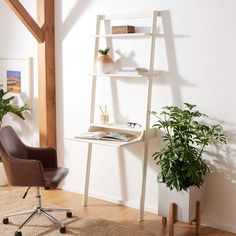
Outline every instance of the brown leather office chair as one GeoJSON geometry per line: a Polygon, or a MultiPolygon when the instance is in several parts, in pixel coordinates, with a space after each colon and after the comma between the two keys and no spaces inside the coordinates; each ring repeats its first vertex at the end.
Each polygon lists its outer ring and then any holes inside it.
{"type": "Polygon", "coordinates": [[[54,188],[61,182],[68,173],[68,169],[57,166],[57,157],[55,149],[51,148],[37,148],[26,146],[19,138],[12,127],[8,126],[0,129],[0,154],[9,183],[14,186],[19,186],[36,187],[36,205],[34,209],[22,212],[18,212],[3,216],[3,224],[9,224],[9,217],[28,214],[30,215],[19,227],[17,231],[15,231],[15,236],[22,236],[21,228],[27,223],[37,214],[41,214],[45,216],[53,222],[60,225],[60,233],[65,233],[65,228],[63,223],[47,212],[56,211],[65,211],[68,218],[72,218],[72,212],[68,209],[64,209],[42,208],[41,203],[40,187],[44,187],[45,189],[54,188]]]}

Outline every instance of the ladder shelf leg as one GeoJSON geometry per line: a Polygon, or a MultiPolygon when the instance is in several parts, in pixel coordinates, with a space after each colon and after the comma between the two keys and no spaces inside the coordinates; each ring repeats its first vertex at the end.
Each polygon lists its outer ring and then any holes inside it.
{"type": "Polygon", "coordinates": [[[88,198],[89,183],[90,175],[91,160],[92,152],[92,144],[89,144],[88,147],[87,159],[86,170],[86,174],[85,181],[84,190],[83,201],[82,205],[85,206],[87,206],[88,198]]]}
{"type": "Polygon", "coordinates": [[[152,21],[152,34],[150,52],[150,61],[149,70],[150,72],[147,87],[147,95],[148,93],[146,104],[146,120],[145,129],[144,152],[144,157],[142,171],[142,187],[140,201],[140,209],[139,220],[142,221],[144,220],[145,197],[146,183],[147,168],[148,160],[148,154],[149,138],[150,118],[151,103],[152,97],[153,74],[155,48],[157,21],[157,17],[158,15],[156,11],[153,12],[152,21]]]}

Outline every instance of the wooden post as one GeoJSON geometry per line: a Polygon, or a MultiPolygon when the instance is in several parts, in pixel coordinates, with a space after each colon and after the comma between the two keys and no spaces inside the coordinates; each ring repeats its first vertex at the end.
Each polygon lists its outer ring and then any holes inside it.
{"type": "Polygon", "coordinates": [[[39,124],[40,131],[40,146],[49,146],[56,147],[56,112],[55,89],[55,47],[54,24],[54,0],[37,0],[38,23],[43,29],[45,42],[38,45],[38,60],[39,90],[39,103],[40,125],[39,124]]]}
{"type": "Polygon", "coordinates": [[[39,78],[38,76],[39,84],[39,118],[40,140],[40,146],[49,146],[56,147],[56,112],[55,81],[55,52],[54,19],[54,0],[37,0],[38,23],[37,24],[20,2],[19,0],[4,0],[11,8],[19,18],[22,22],[37,40],[39,44],[38,49],[38,64],[39,78]]]}

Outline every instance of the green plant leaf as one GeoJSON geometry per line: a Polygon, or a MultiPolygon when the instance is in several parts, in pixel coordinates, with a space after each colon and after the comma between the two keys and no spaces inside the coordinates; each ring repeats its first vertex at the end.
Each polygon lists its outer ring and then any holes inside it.
{"type": "Polygon", "coordinates": [[[160,165],[161,170],[157,177],[158,182],[163,181],[171,189],[176,189],[177,191],[186,190],[191,186],[195,186],[200,187],[203,183],[203,178],[209,170],[209,168],[202,157],[203,152],[206,146],[213,142],[226,143],[226,139],[222,128],[219,124],[209,125],[200,121],[201,116],[208,117],[196,109],[196,105],[185,103],[183,108],[181,109],[175,106],[169,106],[163,107],[160,113],[155,111],[149,112],[157,118],[156,123],[152,126],[160,129],[164,132],[162,139],[164,142],[164,147],[154,153],[153,157],[157,165],[160,165]]]}
{"type": "Polygon", "coordinates": [[[6,114],[9,113],[9,112],[14,114],[22,119],[26,119],[24,117],[24,111],[28,110],[28,109],[27,105],[21,106],[20,107],[18,106],[13,105],[11,102],[15,97],[15,96],[6,97],[6,96],[10,91],[11,90],[4,91],[3,89],[3,85],[0,85],[0,127],[3,119],[6,114]]]}
{"type": "Polygon", "coordinates": [[[107,47],[104,49],[100,49],[99,48],[98,53],[102,55],[107,55],[110,49],[111,48],[107,47]]]}

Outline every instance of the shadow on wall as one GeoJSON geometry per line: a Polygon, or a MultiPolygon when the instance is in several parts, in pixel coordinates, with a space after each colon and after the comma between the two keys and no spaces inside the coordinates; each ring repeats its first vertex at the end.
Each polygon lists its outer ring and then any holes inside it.
{"type": "MultiPolygon", "coordinates": [[[[183,102],[181,92],[181,87],[186,86],[195,86],[184,79],[179,75],[177,65],[175,48],[174,41],[175,38],[185,38],[189,36],[185,35],[174,35],[173,33],[171,19],[170,11],[161,11],[162,21],[162,26],[156,30],[159,32],[163,31],[163,38],[165,42],[165,49],[167,57],[168,71],[164,71],[158,70],[154,71],[154,77],[153,84],[160,85],[166,85],[170,87],[171,92],[173,99],[173,105],[182,106],[183,102]]],[[[131,79],[127,80],[126,78],[118,78],[115,80],[110,80],[112,95],[112,102],[114,110],[114,114],[113,115],[116,123],[126,123],[128,120],[123,117],[120,110],[120,106],[118,96],[117,82],[121,81],[125,83],[140,84],[146,85],[146,81],[144,80],[131,79]]],[[[140,66],[134,60],[133,58],[135,54],[132,50],[128,56],[124,56],[119,50],[115,52],[121,56],[115,63],[118,68],[124,65],[132,67],[140,66]]],[[[109,37],[107,40],[107,44],[111,49],[112,54],[112,41],[109,37]]],[[[105,21],[105,27],[107,33],[110,29],[110,23],[105,21]]],[[[146,32],[150,31],[149,27],[144,27],[146,32]]],[[[157,60],[158,60],[158,56],[155,56],[157,60]]],[[[158,37],[157,40],[158,43],[158,37]]]]}
{"type": "MultiPolygon", "coordinates": [[[[155,75],[153,83],[159,85],[169,85],[173,98],[173,105],[182,106],[183,102],[182,100],[181,89],[182,86],[196,86],[186,81],[179,75],[177,67],[176,56],[174,41],[174,37],[189,37],[185,35],[173,35],[170,11],[163,11],[161,14],[162,18],[163,36],[165,43],[166,48],[165,49],[167,55],[168,71],[162,71],[158,70],[154,72],[155,75]]],[[[114,110],[114,117],[119,118],[119,120],[115,120],[115,122],[120,122],[125,123],[128,121],[125,117],[121,115],[118,97],[117,81],[121,80],[126,83],[141,83],[146,84],[146,80],[139,80],[131,79],[119,78],[115,80],[110,80],[111,87],[112,93],[112,102],[114,110]]],[[[124,173],[126,173],[125,168],[124,155],[123,151],[118,151],[120,156],[119,163],[121,185],[121,190],[123,199],[121,200],[125,201],[127,197],[127,189],[126,178],[124,173]]],[[[163,145],[160,141],[161,140],[157,138],[149,141],[149,148],[148,167],[158,173],[158,168],[155,162],[152,157],[152,154],[163,145]]],[[[115,51],[120,55],[120,59],[116,60],[116,66],[120,67],[124,64],[133,67],[135,67],[139,65],[133,60],[134,52],[132,52],[126,57],[119,51],[115,51]]],[[[138,144],[127,147],[128,151],[129,151],[142,161],[143,159],[143,145],[138,144]]],[[[106,21],[105,26],[106,32],[109,32],[110,27],[110,23],[106,21]]],[[[107,44],[112,50],[112,40],[108,38],[107,40],[107,44]]],[[[162,134],[159,130],[157,136],[158,137],[162,136],[162,134]]],[[[149,28],[145,27],[146,32],[149,28]]]]}
{"type": "Polygon", "coordinates": [[[221,223],[224,225],[227,221],[228,226],[234,224],[231,213],[236,211],[236,204],[228,204],[234,202],[235,202],[236,190],[236,143],[236,123],[225,123],[227,122],[217,120],[224,128],[224,132],[226,136],[227,140],[227,144],[222,145],[214,145],[207,150],[208,161],[211,168],[211,173],[207,176],[206,181],[206,187],[205,189],[207,198],[205,200],[205,204],[206,214],[204,215],[204,219],[208,219],[210,216],[212,221],[222,218],[226,221],[221,223]]]}
{"type": "Polygon", "coordinates": [[[221,124],[224,130],[224,133],[227,139],[227,144],[214,144],[210,147],[208,148],[206,152],[209,157],[208,161],[212,171],[217,172],[221,172],[224,177],[224,178],[229,180],[233,183],[235,184],[236,182],[236,161],[234,161],[234,160],[236,156],[236,124],[234,123],[228,123],[214,119],[213,118],[213,122],[221,124]]]}
{"type": "Polygon", "coordinates": [[[56,27],[56,35],[55,39],[56,53],[57,53],[56,58],[57,92],[56,90],[57,98],[56,97],[57,102],[57,145],[58,149],[59,165],[64,166],[64,161],[63,156],[65,156],[64,139],[64,105],[63,107],[64,94],[63,90],[64,86],[63,81],[64,80],[63,75],[63,50],[62,45],[63,41],[74,25],[78,20],[83,12],[91,1],[83,0],[78,0],[75,4],[73,8],[64,21],[62,20],[63,12],[63,2],[64,1],[60,0],[55,2],[56,6],[56,20],[57,18],[56,27]]]}
{"type": "MultiPolygon", "coordinates": [[[[118,160],[119,164],[120,180],[121,185],[120,186],[122,201],[121,199],[121,204],[127,200],[127,192],[128,190],[126,178],[126,173],[128,173],[128,170],[125,165],[125,161],[124,159],[125,157],[123,148],[119,148],[121,149],[118,149],[119,158],[118,160]]],[[[161,131],[157,130],[157,138],[151,139],[150,138],[149,145],[148,165],[148,169],[149,168],[157,174],[158,172],[158,167],[153,159],[152,155],[156,150],[161,148],[163,145],[160,138],[158,138],[164,134],[161,131]]],[[[125,147],[132,155],[136,157],[142,162],[144,157],[144,144],[143,142],[141,143],[133,144],[133,145],[125,147]]],[[[139,172],[142,173],[142,167],[139,172]]],[[[155,182],[156,180],[156,176],[154,180],[155,182]]]]}
{"type": "Polygon", "coordinates": [[[157,75],[157,79],[153,81],[159,85],[169,85],[173,99],[173,104],[171,105],[175,105],[180,107],[182,106],[184,101],[182,99],[181,91],[181,87],[186,86],[191,86],[191,87],[195,86],[195,85],[189,82],[180,76],[178,71],[176,53],[174,41],[175,38],[186,38],[190,36],[186,35],[174,35],[173,33],[171,17],[170,11],[162,11],[161,14],[163,21],[162,20],[163,31],[163,35],[165,43],[166,49],[165,49],[167,57],[168,69],[168,71],[161,71],[159,70],[153,73],[157,75]]]}

